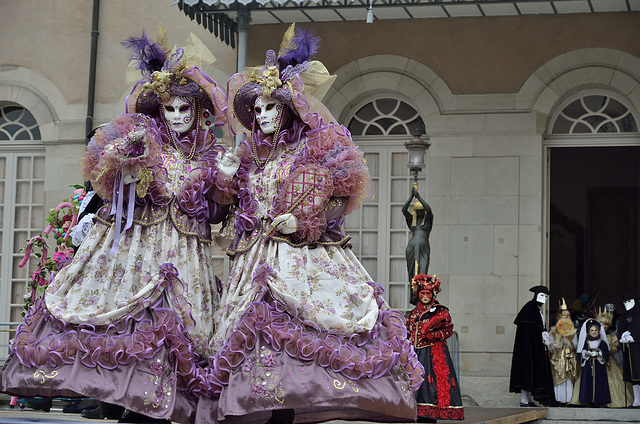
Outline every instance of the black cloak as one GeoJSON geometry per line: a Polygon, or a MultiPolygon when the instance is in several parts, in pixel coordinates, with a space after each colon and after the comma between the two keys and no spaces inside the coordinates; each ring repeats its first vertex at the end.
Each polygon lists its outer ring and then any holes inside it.
{"type": "Polygon", "coordinates": [[[531,392],[534,399],[544,405],[550,405],[555,399],[554,395],[551,368],[545,345],[543,341],[542,334],[545,329],[538,302],[531,300],[525,304],[519,312],[514,322],[517,326],[512,359],[509,391],[515,393],[519,393],[523,390],[531,392]]]}
{"type": "Polygon", "coordinates": [[[623,368],[623,377],[624,381],[629,382],[635,385],[640,384],[640,307],[637,305],[638,301],[636,299],[636,305],[619,318],[618,325],[618,337],[621,337],[625,331],[629,331],[635,342],[626,344],[622,344],[623,368]]]}

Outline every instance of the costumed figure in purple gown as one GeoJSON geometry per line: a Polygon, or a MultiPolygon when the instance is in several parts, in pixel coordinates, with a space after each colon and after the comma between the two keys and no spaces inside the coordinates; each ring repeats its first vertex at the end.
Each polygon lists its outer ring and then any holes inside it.
{"type": "Polygon", "coordinates": [[[611,403],[606,364],[609,358],[609,347],[607,338],[604,327],[595,318],[589,318],[583,323],[578,340],[578,349],[580,353],[580,361],[582,368],[580,382],[580,389],[579,402],[593,406],[602,407],[611,403]]]}
{"type": "Polygon", "coordinates": [[[408,335],[425,370],[425,380],[419,389],[415,392],[418,411],[418,422],[435,422],[439,419],[446,420],[464,420],[464,410],[458,381],[446,340],[453,335],[453,326],[448,308],[439,303],[436,299],[441,283],[437,277],[418,274],[412,279],[412,289],[419,302],[417,306],[411,312],[407,321],[408,335]]]}
{"type": "Polygon", "coordinates": [[[316,422],[335,419],[393,422],[408,422],[416,419],[416,406],[412,391],[421,386],[423,370],[407,337],[403,314],[388,307],[379,288],[350,249],[349,238],[342,229],[344,216],[357,208],[366,195],[371,180],[362,155],[345,127],[339,124],[317,98],[332,79],[322,63],[308,60],[316,50],[317,38],[292,26],[287,32],[279,54],[268,50],[265,66],[233,76],[229,83],[229,104],[247,136],[237,148],[239,167],[235,173],[240,193],[235,215],[235,238],[227,251],[234,261],[215,318],[218,325],[212,341],[219,350],[215,358],[211,358],[205,383],[209,392],[200,399],[197,422],[316,422]]]}
{"type": "Polygon", "coordinates": [[[209,343],[216,329],[212,315],[218,304],[221,284],[217,283],[210,254],[211,225],[225,218],[234,195],[226,184],[228,177],[218,175],[216,155],[223,150],[213,133],[225,111],[226,97],[212,80],[193,64],[198,56],[204,64],[213,60],[213,55],[191,34],[185,47],[172,50],[166,46],[166,36],[160,30],[158,43],[151,41],[144,33],[123,43],[133,51],[132,64],[143,75],[127,99],[126,112],[98,129],[88,145],[82,164],[82,173],[106,204],[95,216],[95,222],[70,264],[58,273],[47,289],[44,298],[32,307],[19,327],[11,347],[12,354],[2,372],[1,389],[12,394],[51,397],[90,397],[127,408],[123,422],[139,422],[156,419],[184,423],[193,423],[198,395],[194,393],[203,362],[215,351],[209,343]]]}
{"type": "Polygon", "coordinates": [[[510,377],[510,392],[521,394],[520,407],[533,407],[537,406],[532,400],[532,398],[545,405],[549,405],[555,401],[551,367],[545,343],[549,340],[550,336],[546,329],[545,323],[541,308],[549,298],[549,290],[546,286],[533,286],[529,291],[534,292],[534,297],[521,308],[514,322],[517,326],[514,344],[510,377]]]}

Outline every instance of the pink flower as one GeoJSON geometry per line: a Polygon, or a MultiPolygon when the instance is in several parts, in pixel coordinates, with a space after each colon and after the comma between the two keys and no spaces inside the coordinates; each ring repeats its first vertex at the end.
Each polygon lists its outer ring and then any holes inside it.
{"type": "Polygon", "coordinates": [[[34,279],[38,284],[40,286],[44,286],[48,284],[45,278],[44,278],[39,274],[34,274],[35,278],[34,279]]]}
{"type": "Polygon", "coordinates": [[[32,276],[32,281],[36,282],[39,286],[43,286],[47,284],[46,280],[44,279],[40,273],[40,270],[37,270],[32,276]]]}
{"type": "Polygon", "coordinates": [[[58,263],[66,260],[72,258],[74,253],[73,249],[69,248],[61,250],[59,250],[55,252],[53,260],[58,263]]]}

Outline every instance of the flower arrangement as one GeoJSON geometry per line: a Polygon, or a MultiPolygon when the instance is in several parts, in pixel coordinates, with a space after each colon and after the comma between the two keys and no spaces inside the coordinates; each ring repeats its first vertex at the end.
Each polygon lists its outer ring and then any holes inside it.
{"type": "Polygon", "coordinates": [[[154,177],[164,172],[162,165],[162,146],[157,140],[161,140],[160,130],[155,121],[141,114],[122,114],[107,124],[98,128],[87,147],[87,152],[81,161],[83,178],[87,181],[91,181],[95,192],[102,198],[116,204],[118,196],[128,197],[129,189],[135,190],[139,198],[149,195],[154,199],[168,199],[170,195],[163,184],[153,184],[154,177]],[[131,177],[136,177],[131,181],[124,181],[131,177]],[[124,189],[118,186],[124,184],[124,189]]]}
{"type": "Polygon", "coordinates": [[[75,188],[72,200],[64,199],[57,207],[50,210],[46,220],[49,225],[45,228],[44,233],[48,235],[52,233],[58,245],[65,243],[70,236],[70,231],[77,223],[77,219],[79,208],[86,195],[83,185],[71,185],[75,188]]]}
{"type": "Polygon", "coordinates": [[[29,308],[34,304],[37,299],[42,297],[46,289],[55,276],[57,272],[70,263],[74,253],[70,236],[71,229],[77,224],[80,205],[86,196],[84,185],[73,185],[74,190],[72,199],[64,199],[56,208],[51,209],[46,219],[48,224],[43,233],[30,238],[26,241],[25,254],[18,266],[21,268],[25,266],[33,254],[39,261],[37,268],[26,282],[26,292],[24,296],[23,317],[29,308]],[[56,247],[52,256],[49,255],[50,251],[46,238],[48,235],[52,235],[56,243],[56,247]]]}

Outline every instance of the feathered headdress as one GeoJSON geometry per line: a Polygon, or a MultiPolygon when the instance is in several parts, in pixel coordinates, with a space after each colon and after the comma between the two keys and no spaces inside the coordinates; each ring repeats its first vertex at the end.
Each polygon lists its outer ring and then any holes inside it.
{"type": "Polygon", "coordinates": [[[419,274],[412,278],[412,289],[415,294],[417,294],[424,290],[431,291],[434,295],[440,292],[440,287],[441,283],[436,275],[430,276],[423,274],[419,274]]]}
{"type": "Polygon", "coordinates": [[[277,56],[274,50],[267,50],[265,63],[264,67],[248,68],[245,72],[247,81],[240,87],[233,97],[233,104],[236,117],[245,128],[251,130],[251,125],[254,120],[253,106],[258,95],[277,99],[283,102],[292,110],[298,112],[295,96],[297,89],[291,82],[295,77],[299,76],[304,85],[304,95],[308,97],[313,96],[321,100],[335,78],[330,75],[322,63],[310,60],[318,50],[320,39],[312,33],[297,27],[293,23],[285,33],[277,56]]]}
{"type": "Polygon", "coordinates": [[[212,113],[220,115],[225,108],[223,99],[224,95],[217,87],[216,83],[197,67],[213,63],[216,59],[209,50],[194,34],[190,34],[184,46],[170,49],[167,44],[167,36],[165,28],[160,24],[155,42],[143,31],[141,36],[131,36],[121,44],[131,51],[130,62],[127,71],[127,83],[137,81],[132,92],[127,99],[127,113],[141,113],[153,116],[158,113],[160,103],[169,101],[172,96],[185,96],[192,97],[200,101],[203,106],[212,113]]]}
{"type": "Polygon", "coordinates": [[[167,59],[167,53],[169,49],[166,45],[166,31],[162,25],[158,29],[157,42],[152,41],[144,31],[140,37],[131,36],[126,40],[121,43],[124,47],[131,51],[129,67],[128,68],[128,79],[136,75],[137,71],[142,74],[142,79],[146,81],[151,81],[151,75],[155,72],[162,70],[167,59]]]}

